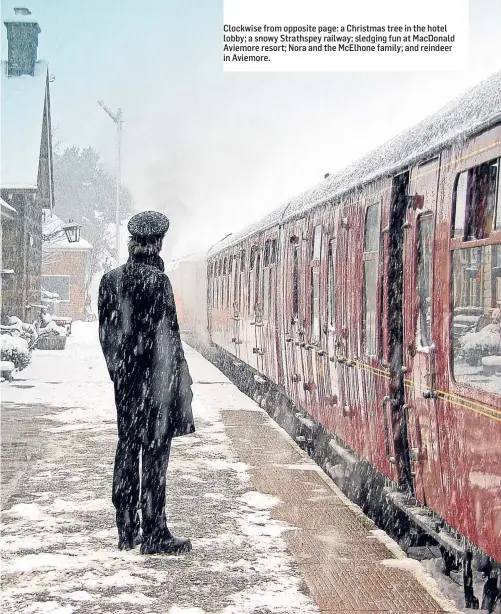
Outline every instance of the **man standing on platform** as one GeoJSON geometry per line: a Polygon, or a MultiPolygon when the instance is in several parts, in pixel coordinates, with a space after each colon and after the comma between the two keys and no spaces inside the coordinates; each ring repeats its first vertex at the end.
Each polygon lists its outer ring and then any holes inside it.
{"type": "Polygon", "coordinates": [[[133,216],[127,225],[130,234],[128,262],[104,275],[100,283],[98,304],[100,341],[110,376],[114,384],[117,413],[118,436],[113,483],[113,500],[119,537],[118,548],[128,550],[141,543],[141,554],[174,554],[191,550],[190,539],[173,537],[167,526],[165,511],[166,487],[166,474],[172,438],[195,432],[191,405],[192,397],[191,386],[192,382],[182,347],[173,294],[160,254],[164,237],[170,222],[162,213],[148,211],[133,216]],[[139,470],[140,454],[142,462],[141,477],[139,470]]]}

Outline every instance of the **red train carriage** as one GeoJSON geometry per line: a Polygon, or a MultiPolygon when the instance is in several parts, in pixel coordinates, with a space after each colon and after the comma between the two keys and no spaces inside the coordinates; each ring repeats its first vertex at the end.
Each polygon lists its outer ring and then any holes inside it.
{"type": "Polygon", "coordinates": [[[469,574],[472,554],[485,554],[482,563],[488,577],[484,592],[484,607],[493,612],[500,597],[499,576],[501,549],[501,77],[498,73],[408,132],[400,135],[352,166],[273,212],[261,222],[218,243],[207,255],[208,323],[197,330],[210,341],[282,392],[298,411],[305,410],[349,455],[354,453],[395,487],[391,499],[453,555],[464,554],[465,593],[468,606],[477,606],[469,574]]]}

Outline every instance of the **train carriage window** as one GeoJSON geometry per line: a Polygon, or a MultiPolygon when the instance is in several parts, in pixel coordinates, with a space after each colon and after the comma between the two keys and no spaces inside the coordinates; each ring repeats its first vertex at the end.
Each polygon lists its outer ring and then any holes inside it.
{"type": "Polygon", "coordinates": [[[243,300],[243,291],[244,283],[243,277],[245,269],[245,263],[246,251],[241,249],[240,256],[240,271],[238,274],[238,281],[237,307],[238,313],[242,312],[244,303],[243,300]]]}
{"type": "Polygon", "coordinates": [[[433,219],[431,215],[419,216],[417,228],[417,254],[418,258],[417,277],[418,296],[419,304],[418,308],[417,331],[417,341],[419,346],[424,347],[429,347],[431,343],[431,292],[432,270],[432,253],[433,219]]]}
{"type": "Polygon", "coordinates": [[[217,269],[216,290],[216,308],[220,308],[220,288],[221,282],[222,264],[222,260],[218,260],[220,261],[217,264],[217,269]]]}
{"type": "Polygon", "coordinates": [[[232,301],[231,305],[235,313],[239,312],[238,311],[238,282],[240,274],[240,269],[238,261],[239,255],[234,255],[232,259],[232,286],[231,290],[232,294],[232,301]]]}
{"type": "Polygon", "coordinates": [[[272,264],[276,264],[277,260],[277,240],[275,239],[272,240],[271,251],[271,262],[272,264]]]}
{"type": "Polygon", "coordinates": [[[310,308],[311,312],[311,342],[316,343],[320,342],[321,323],[320,320],[320,268],[318,262],[321,256],[322,238],[322,225],[317,225],[314,230],[313,236],[312,249],[311,276],[310,280],[311,286],[310,292],[311,292],[310,308]]]}
{"type": "Polygon", "coordinates": [[[312,260],[320,260],[321,251],[322,225],[317,225],[314,229],[312,247],[312,260]]]}
{"type": "Polygon", "coordinates": [[[268,267],[270,264],[271,244],[271,240],[266,240],[265,244],[264,255],[264,267],[268,267]]]}
{"type": "Polygon", "coordinates": [[[226,282],[226,307],[229,308],[231,299],[232,280],[233,268],[233,263],[234,257],[229,255],[228,260],[228,276],[226,282]]]}
{"type": "Polygon", "coordinates": [[[453,233],[452,237],[464,240],[482,239],[488,236],[493,229],[501,227],[500,184],[500,159],[487,162],[463,172],[458,176],[455,191],[455,199],[453,233]]]}
{"type": "Polygon", "coordinates": [[[299,316],[299,249],[297,245],[294,245],[293,249],[293,253],[292,290],[292,314],[296,321],[299,316]]]}
{"type": "Polygon", "coordinates": [[[213,264],[209,263],[207,270],[207,307],[212,308],[212,303],[213,281],[213,264]]]}
{"type": "Polygon", "coordinates": [[[455,249],[452,256],[453,270],[453,319],[452,334],[453,342],[452,361],[455,381],[493,393],[501,394],[501,245],[488,244],[479,247],[455,249]]]}
{"type": "Polygon", "coordinates": [[[256,258],[255,273],[255,285],[254,308],[256,313],[256,317],[260,317],[262,313],[261,294],[262,290],[261,285],[261,255],[258,251],[256,258]]]}
{"type": "Polygon", "coordinates": [[[248,313],[249,315],[253,314],[255,305],[255,275],[254,271],[256,266],[257,246],[252,246],[250,254],[249,279],[248,305],[248,313]]]}
{"type": "Polygon", "coordinates": [[[363,337],[365,346],[365,350],[368,355],[374,356],[377,352],[378,324],[379,320],[377,312],[379,253],[380,221],[380,204],[376,203],[368,207],[366,212],[364,234],[363,275],[363,309],[362,313],[363,329],[363,337]]]}
{"type": "Polygon", "coordinates": [[[461,173],[457,178],[454,197],[452,236],[457,240],[452,251],[452,280],[453,290],[452,317],[452,364],[454,379],[458,382],[493,393],[501,394],[501,245],[492,243],[491,232],[501,226],[500,158],[479,165],[461,173]],[[474,247],[467,246],[470,240],[478,240],[474,247]]]}
{"type": "Polygon", "coordinates": [[[335,272],[335,259],[334,246],[333,242],[329,242],[329,254],[328,258],[329,274],[329,325],[333,328],[335,325],[335,311],[336,295],[335,272]]]}

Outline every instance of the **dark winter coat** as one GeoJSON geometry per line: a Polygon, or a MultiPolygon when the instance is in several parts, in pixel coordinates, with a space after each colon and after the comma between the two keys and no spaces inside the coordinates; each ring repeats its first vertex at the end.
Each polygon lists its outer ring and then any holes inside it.
{"type": "Polygon", "coordinates": [[[149,415],[155,415],[158,422],[156,429],[161,437],[173,437],[195,432],[191,403],[192,399],[191,385],[192,381],[182,347],[173,293],[169,278],[163,271],[163,262],[159,256],[134,255],[130,257],[126,264],[105,274],[100,283],[98,304],[100,341],[110,376],[115,385],[119,421],[121,412],[144,410],[149,415]]]}

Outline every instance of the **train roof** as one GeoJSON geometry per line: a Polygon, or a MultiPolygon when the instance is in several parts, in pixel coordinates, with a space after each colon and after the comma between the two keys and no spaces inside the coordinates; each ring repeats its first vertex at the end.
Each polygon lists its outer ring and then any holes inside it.
{"type": "Polygon", "coordinates": [[[354,163],[327,178],[316,186],[303,192],[257,221],[242,230],[230,235],[209,249],[208,255],[213,255],[243,239],[290,218],[302,215],[306,211],[326,201],[340,196],[356,187],[391,174],[412,164],[429,158],[444,148],[501,121],[501,71],[494,74],[471,89],[450,102],[439,111],[423,120],[412,128],[402,132],[354,163]]]}

